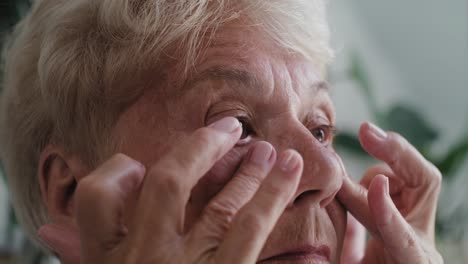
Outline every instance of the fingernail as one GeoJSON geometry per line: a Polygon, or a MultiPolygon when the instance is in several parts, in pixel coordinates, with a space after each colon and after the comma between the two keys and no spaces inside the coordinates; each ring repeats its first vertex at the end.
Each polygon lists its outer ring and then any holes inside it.
{"type": "Polygon", "coordinates": [[[255,145],[250,157],[250,160],[254,163],[260,165],[264,165],[267,163],[271,156],[273,149],[271,145],[265,142],[261,142],[256,145],[255,145]]]}
{"type": "Polygon", "coordinates": [[[374,137],[379,140],[383,140],[387,138],[387,133],[380,128],[374,124],[373,123],[369,123],[370,131],[374,137]]]}
{"type": "Polygon", "coordinates": [[[282,171],[283,170],[285,172],[290,172],[294,170],[297,166],[299,163],[299,157],[293,151],[289,150],[285,152],[284,152],[280,161],[279,165],[282,171]]]}
{"type": "Polygon", "coordinates": [[[235,131],[240,125],[240,123],[236,118],[232,117],[226,117],[211,124],[209,127],[213,128],[219,131],[227,133],[231,133],[235,131]]]}
{"type": "Polygon", "coordinates": [[[384,184],[384,194],[389,197],[390,196],[389,193],[389,181],[388,177],[385,176],[384,179],[385,179],[384,184]]]}

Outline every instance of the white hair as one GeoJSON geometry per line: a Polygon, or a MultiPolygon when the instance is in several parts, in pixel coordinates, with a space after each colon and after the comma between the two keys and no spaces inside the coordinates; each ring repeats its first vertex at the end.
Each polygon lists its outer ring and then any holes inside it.
{"type": "Polygon", "coordinates": [[[159,71],[167,54],[181,54],[178,60],[187,73],[193,65],[198,55],[221,26],[240,17],[266,34],[274,44],[292,53],[301,55],[313,61],[323,75],[332,58],[324,0],[112,0],[37,0],[28,14],[16,27],[4,53],[4,69],[3,90],[0,113],[1,157],[8,179],[17,216],[32,239],[38,241],[36,234],[37,228],[48,221],[48,215],[42,200],[37,175],[39,155],[49,143],[64,146],[68,153],[79,156],[92,167],[113,151],[112,129],[120,113],[142,94],[148,74],[159,71]]]}

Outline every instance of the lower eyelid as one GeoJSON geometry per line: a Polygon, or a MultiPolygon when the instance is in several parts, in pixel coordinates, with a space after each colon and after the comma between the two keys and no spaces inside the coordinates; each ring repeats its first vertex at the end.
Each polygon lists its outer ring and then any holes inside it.
{"type": "Polygon", "coordinates": [[[236,146],[241,146],[249,144],[253,139],[252,136],[249,136],[243,139],[238,140],[238,143],[237,141],[236,146]]]}

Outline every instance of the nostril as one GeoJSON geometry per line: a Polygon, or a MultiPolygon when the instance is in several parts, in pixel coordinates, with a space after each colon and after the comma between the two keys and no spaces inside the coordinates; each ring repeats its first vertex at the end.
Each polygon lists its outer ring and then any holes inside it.
{"type": "Polygon", "coordinates": [[[300,203],[305,202],[306,200],[310,202],[314,202],[314,200],[318,199],[320,196],[321,191],[319,190],[309,190],[302,193],[298,196],[296,198],[293,202],[294,205],[296,205],[300,203]]]}

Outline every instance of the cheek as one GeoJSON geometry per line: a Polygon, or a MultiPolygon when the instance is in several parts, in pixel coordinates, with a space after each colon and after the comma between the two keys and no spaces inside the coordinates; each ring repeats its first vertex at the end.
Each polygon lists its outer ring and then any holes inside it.
{"type": "Polygon", "coordinates": [[[336,200],[331,203],[326,208],[327,213],[330,218],[333,225],[335,236],[336,249],[334,250],[334,254],[333,259],[335,259],[334,263],[339,263],[338,260],[340,258],[341,254],[346,233],[347,221],[347,212],[343,206],[336,200]]]}
{"type": "Polygon", "coordinates": [[[220,160],[216,163],[208,173],[204,175],[192,190],[190,199],[186,209],[186,228],[189,228],[199,217],[203,209],[208,203],[229,181],[233,177],[248,149],[247,147],[236,147],[229,152],[220,160]]]}

